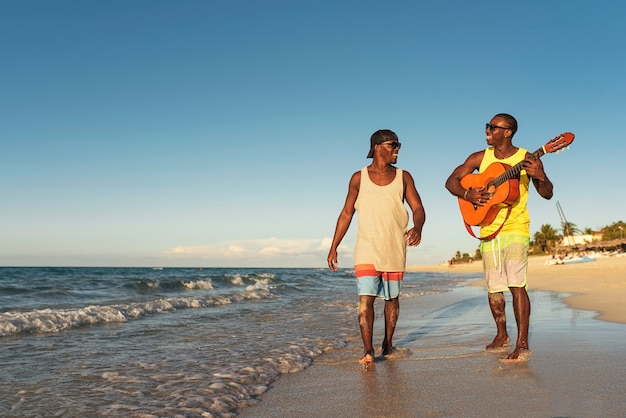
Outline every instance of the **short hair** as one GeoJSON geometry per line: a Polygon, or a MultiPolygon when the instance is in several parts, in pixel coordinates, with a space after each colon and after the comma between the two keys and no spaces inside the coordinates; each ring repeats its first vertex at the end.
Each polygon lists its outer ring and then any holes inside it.
{"type": "Polygon", "coordinates": [[[504,118],[509,126],[509,128],[514,133],[510,136],[512,137],[514,136],[517,130],[518,126],[517,121],[512,115],[504,113],[500,113],[494,116],[495,117],[499,117],[504,118]]]}

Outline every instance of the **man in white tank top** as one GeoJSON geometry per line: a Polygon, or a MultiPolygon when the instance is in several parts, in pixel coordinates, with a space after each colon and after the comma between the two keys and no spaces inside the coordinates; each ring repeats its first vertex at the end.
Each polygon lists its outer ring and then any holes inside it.
{"type": "Polygon", "coordinates": [[[374,302],[377,297],[385,299],[384,317],[385,321],[385,333],[382,345],[381,356],[393,353],[392,339],[399,313],[399,293],[406,264],[406,246],[418,246],[421,241],[422,230],[425,220],[425,211],[411,175],[407,172],[393,166],[397,161],[399,149],[401,145],[396,134],[389,130],[378,130],[371,137],[368,158],[373,158],[373,163],[354,173],[350,179],[348,192],[344,206],[338,218],[333,239],[327,259],[330,269],[336,271],[338,267],[337,258],[337,248],[347,231],[355,212],[359,213],[354,265],[359,296],[358,318],[364,347],[364,354],[359,363],[366,365],[374,361],[375,352],[373,346],[374,302]],[[404,205],[405,201],[409,205],[414,226],[408,230],[409,215],[404,205]]]}

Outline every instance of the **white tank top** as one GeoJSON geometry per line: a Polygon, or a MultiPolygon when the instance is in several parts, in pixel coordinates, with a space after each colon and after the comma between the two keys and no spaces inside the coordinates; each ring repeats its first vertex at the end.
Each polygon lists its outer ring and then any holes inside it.
{"type": "Polygon", "coordinates": [[[369,177],[367,166],[361,170],[360,190],[355,205],[358,216],[358,228],[354,256],[355,264],[373,264],[379,272],[404,272],[406,265],[406,244],[405,235],[408,225],[409,215],[404,203],[403,170],[396,168],[396,174],[394,179],[390,184],[383,186],[376,185],[369,177]]]}

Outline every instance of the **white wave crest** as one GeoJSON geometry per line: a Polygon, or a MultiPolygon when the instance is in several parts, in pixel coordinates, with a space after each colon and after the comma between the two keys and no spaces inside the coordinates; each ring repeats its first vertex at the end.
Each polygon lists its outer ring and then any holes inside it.
{"type": "Polygon", "coordinates": [[[268,288],[257,284],[250,286],[244,291],[229,295],[217,296],[206,298],[166,298],[143,302],[139,302],[122,305],[93,305],[80,308],[60,309],[38,309],[24,312],[14,311],[0,313],[0,337],[8,336],[23,333],[54,333],[82,326],[110,323],[122,323],[149,315],[169,312],[181,309],[194,309],[231,304],[236,301],[260,299],[271,297],[271,293],[268,288]]]}
{"type": "Polygon", "coordinates": [[[202,280],[186,282],[183,281],[182,284],[185,288],[192,290],[213,290],[214,288],[211,280],[206,279],[208,280],[202,280]]]}

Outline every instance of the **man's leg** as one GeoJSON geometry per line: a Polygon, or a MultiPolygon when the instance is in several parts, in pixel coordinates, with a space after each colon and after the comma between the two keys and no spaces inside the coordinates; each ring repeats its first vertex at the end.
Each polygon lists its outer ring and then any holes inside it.
{"type": "Polygon", "coordinates": [[[360,328],[364,349],[364,356],[358,361],[363,364],[369,363],[374,361],[374,352],[372,340],[373,338],[374,314],[374,306],[375,296],[364,295],[360,295],[359,298],[358,317],[360,328]]]}
{"type": "Polygon", "coordinates": [[[521,352],[529,349],[528,340],[530,315],[531,307],[529,298],[525,287],[511,287],[510,290],[512,295],[513,307],[517,325],[518,333],[516,345],[514,351],[507,356],[507,359],[513,360],[518,358],[521,352]]]}
{"type": "Polygon", "coordinates": [[[488,293],[489,304],[497,329],[497,334],[491,344],[487,345],[484,349],[492,349],[501,347],[505,345],[510,341],[507,332],[506,325],[505,304],[505,300],[503,292],[499,292],[497,293],[488,293]]]}
{"type": "Polygon", "coordinates": [[[384,315],[385,323],[385,336],[382,345],[382,355],[387,355],[393,352],[392,338],[394,333],[397,321],[399,314],[399,298],[397,297],[390,300],[385,301],[384,315]]]}

